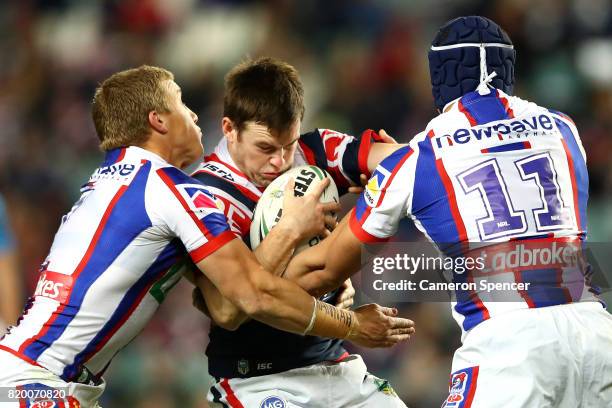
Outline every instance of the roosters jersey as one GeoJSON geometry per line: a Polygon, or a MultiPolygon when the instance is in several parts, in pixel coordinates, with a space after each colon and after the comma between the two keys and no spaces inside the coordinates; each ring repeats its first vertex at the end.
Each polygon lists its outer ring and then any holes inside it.
{"type": "MultiPolygon", "coordinates": [[[[465,255],[471,248],[479,248],[476,254],[495,255],[494,250],[500,248],[510,253],[509,243],[526,242],[516,245],[517,250],[533,250],[542,243],[535,255],[544,253],[544,246],[557,242],[580,246],[586,235],[586,210],[588,194],[588,178],[585,155],[575,124],[566,116],[493,89],[489,96],[471,92],[456,101],[448,110],[437,117],[405,147],[386,158],[375,171],[351,216],[350,227],[357,237],[364,242],[384,241],[395,233],[400,219],[407,216],[412,218],[417,228],[447,256],[465,255]]],[[[597,300],[595,291],[585,282],[582,272],[577,286],[575,269],[539,262],[529,267],[516,269],[508,268],[495,279],[530,284],[528,290],[518,290],[503,302],[487,301],[487,295],[478,290],[457,290],[452,314],[465,332],[494,315],[518,308],[547,306],[581,300],[597,300]]],[[[453,283],[474,282],[473,273],[451,273],[453,283]]]]}
{"type": "Polygon", "coordinates": [[[187,250],[193,261],[197,263],[235,237],[230,231],[224,216],[217,206],[216,199],[198,182],[152,153],[136,146],[109,151],[103,164],[93,174],[87,184],[83,186],[80,199],[63,219],[48,256],[42,267],[39,283],[20,320],[0,342],[0,348],[51,371],[67,381],[73,381],[81,372],[84,365],[94,375],[101,375],[114,355],[139,333],[164,299],[165,295],[181,277],[180,267],[172,267],[187,250]]]}
{"type": "MultiPolygon", "coordinates": [[[[228,331],[216,326],[211,327],[209,345],[207,349],[210,373],[216,377],[248,377],[275,373],[324,361],[337,359],[345,352],[341,341],[311,336],[301,336],[281,331],[256,321],[249,321],[234,331],[228,331]]],[[[374,131],[366,131],[358,138],[330,130],[316,130],[300,136],[294,159],[294,166],[312,164],[324,169],[330,173],[341,192],[358,183],[361,173],[368,175],[367,160],[371,144],[381,139],[374,131]]],[[[255,207],[264,189],[257,186],[239,170],[229,154],[226,139],[222,139],[212,154],[208,156],[192,176],[205,184],[221,203],[232,232],[249,244],[249,231],[255,207]]]]}

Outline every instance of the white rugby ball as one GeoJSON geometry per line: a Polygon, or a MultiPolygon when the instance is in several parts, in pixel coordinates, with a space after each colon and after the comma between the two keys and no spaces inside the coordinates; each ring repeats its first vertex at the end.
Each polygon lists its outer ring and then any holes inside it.
{"type": "MultiPolygon", "coordinates": [[[[329,173],[315,166],[308,165],[293,168],[284,173],[269,184],[258,201],[250,228],[250,240],[251,248],[255,249],[268,234],[281,218],[285,187],[290,178],[295,179],[294,196],[302,196],[312,191],[319,181],[329,177],[330,183],[323,193],[320,198],[320,202],[339,202],[339,196],[337,188],[329,173]]],[[[306,249],[319,243],[320,239],[317,235],[299,243],[295,250],[294,255],[306,249]]]]}

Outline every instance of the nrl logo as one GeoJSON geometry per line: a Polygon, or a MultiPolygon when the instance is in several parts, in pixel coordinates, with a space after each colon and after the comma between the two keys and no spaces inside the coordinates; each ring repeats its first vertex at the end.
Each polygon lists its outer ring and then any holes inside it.
{"type": "Polygon", "coordinates": [[[237,368],[238,372],[243,375],[247,375],[250,370],[249,363],[249,361],[245,359],[242,359],[238,361],[237,368]]]}

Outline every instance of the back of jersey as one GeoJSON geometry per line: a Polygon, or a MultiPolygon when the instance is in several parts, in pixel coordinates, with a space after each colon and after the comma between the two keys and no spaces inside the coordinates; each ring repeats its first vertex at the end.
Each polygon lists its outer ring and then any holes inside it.
{"type": "Polygon", "coordinates": [[[455,290],[452,314],[466,332],[493,315],[519,308],[548,306],[582,300],[598,300],[584,277],[585,263],[571,267],[557,260],[571,248],[579,251],[586,236],[586,208],[588,196],[588,178],[585,155],[575,126],[568,117],[493,89],[487,96],[472,92],[455,101],[447,111],[432,120],[424,131],[412,140],[409,147],[400,150],[383,161],[371,181],[356,209],[351,227],[369,241],[390,236],[394,233],[399,217],[410,215],[417,226],[447,257],[483,257],[485,268],[467,273],[451,273],[449,278],[452,282],[472,285],[469,290],[455,290]],[[482,289],[481,280],[529,284],[520,289],[496,293],[482,289]]]}
{"type": "Polygon", "coordinates": [[[431,162],[436,174],[428,175],[427,183],[420,177],[419,170],[427,171],[426,166],[419,166],[417,170],[412,211],[416,215],[422,212],[429,198],[420,193],[426,186],[431,189],[431,183],[439,183],[448,198],[456,235],[446,234],[439,228],[424,227],[436,242],[495,242],[524,237],[575,237],[583,239],[586,234],[586,206],[588,195],[588,178],[584,153],[575,126],[568,117],[514,97],[505,96],[499,91],[483,96],[475,92],[466,95],[457,101],[452,108],[432,121],[418,145],[420,161],[431,162]]]}

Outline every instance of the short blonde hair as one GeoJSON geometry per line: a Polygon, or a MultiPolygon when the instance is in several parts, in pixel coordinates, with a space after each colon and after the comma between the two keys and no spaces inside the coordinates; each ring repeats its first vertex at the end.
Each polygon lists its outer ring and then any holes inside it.
{"type": "Polygon", "coordinates": [[[100,140],[100,148],[105,151],[121,147],[140,144],[146,141],[150,133],[148,115],[150,111],[169,112],[166,87],[162,85],[164,81],[173,80],[174,77],[172,73],[162,68],[144,65],[137,68],[125,70],[114,74],[107,79],[96,89],[92,104],[92,115],[97,135],[100,140]]]}

